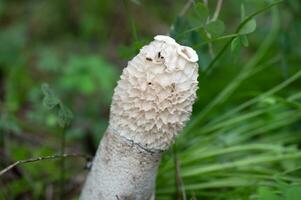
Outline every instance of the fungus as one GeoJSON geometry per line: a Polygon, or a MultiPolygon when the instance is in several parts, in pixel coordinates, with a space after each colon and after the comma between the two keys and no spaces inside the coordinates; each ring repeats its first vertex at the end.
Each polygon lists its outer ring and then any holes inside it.
{"type": "Polygon", "coordinates": [[[136,199],[150,199],[154,194],[156,173],[162,153],[167,150],[190,117],[193,104],[196,98],[196,91],[198,87],[197,76],[198,78],[198,57],[196,53],[192,48],[180,45],[172,38],[168,36],[159,35],[154,37],[154,41],[140,49],[139,54],[129,61],[128,66],[124,69],[116,87],[114,91],[110,113],[109,125],[97,151],[91,171],[84,186],[81,196],[81,200],[99,199],[99,193],[106,197],[105,199],[116,199],[116,196],[132,196],[136,199]]]}
{"type": "Polygon", "coordinates": [[[198,56],[194,50],[190,47],[184,46],[179,46],[177,50],[178,54],[187,60],[191,62],[197,62],[198,60],[198,56]]]}

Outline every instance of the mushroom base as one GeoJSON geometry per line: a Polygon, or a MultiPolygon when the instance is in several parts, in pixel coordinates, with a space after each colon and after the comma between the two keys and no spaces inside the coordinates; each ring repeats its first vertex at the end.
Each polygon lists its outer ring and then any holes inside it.
{"type": "Polygon", "coordinates": [[[162,153],[160,152],[151,152],[146,149],[140,147],[140,146],[112,131],[108,129],[101,142],[94,159],[92,168],[85,183],[80,199],[83,200],[149,200],[154,199],[155,183],[157,171],[162,153]]]}

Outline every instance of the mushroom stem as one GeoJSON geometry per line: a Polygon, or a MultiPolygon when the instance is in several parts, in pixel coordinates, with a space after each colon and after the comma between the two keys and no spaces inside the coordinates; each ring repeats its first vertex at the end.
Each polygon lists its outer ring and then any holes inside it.
{"type": "Polygon", "coordinates": [[[162,152],[151,152],[143,148],[129,140],[109,130],[108,129],[101,142],[93,163],[92,168],[82,192],[80,199],[85,200],[128,200],[126,199],[149,200],[154,199],[155,183],[157,170],[162,152]]]}

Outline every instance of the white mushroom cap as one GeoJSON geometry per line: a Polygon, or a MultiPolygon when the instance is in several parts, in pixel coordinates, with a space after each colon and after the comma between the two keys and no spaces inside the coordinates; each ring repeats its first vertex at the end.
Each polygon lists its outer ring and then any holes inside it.
{"type": "Polygon", "coordinates": [[[184,46],[179,46],[177,50],[177,53],[181,56],[185,58],[187,60],[191,62],[197,62],[198,60],[198,56],[196,52],[190,47],[184,46]]]}
{"type": "Polygon", "coordinates": [[[168,36],[162,35],[158,35],[154,37],[155,40],[165,42],[168,44],[175,45],[177,45],[176,41],[172,38],[168,36]]]}
{"type": "Polygon", "coordinates": [[[111,109],[109,127],[119,134],[149,149],[161,150],[165,150],[175,138],[176,134],[180,132],[190,117],[192,109],[192,105],[196,98],[196,91],[198,87],[197,76],[198,78],[198,57],[195,51],[189,47],[179,45],[172,37],[159,35],[150,44],[145,46],[141,49],[139,54],[129,61],[128,66],[124,69],[114,93],[111,109]]]}
{"type": "Polygon", "coordinates": [[[185,58],[187,60],[191,62],[197,62],[198,60],[198,56],[196,52],[190,47],[184,46],[179,45],[174,39],[168,36],[162,35],[158,35],[154,37],[155,40],[164,42],[171,45],[177,46],[177,53],[181,56],[185,58]]]}

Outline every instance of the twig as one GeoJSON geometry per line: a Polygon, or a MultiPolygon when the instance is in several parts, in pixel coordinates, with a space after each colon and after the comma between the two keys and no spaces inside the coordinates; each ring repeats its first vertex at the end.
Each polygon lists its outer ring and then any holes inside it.
{"type": "Polygon", "coordinates": [[[196,196],[194,192],[192,192],[191,196],[192,194],[192,196],[191,200],[197,200],[196,196]]]}
{"type": "Polygon", "coordinates": [[[222,6],[223,2],[223,0],[218,0],[214,14],[211,20],[212,21],[214,21],[218,19],[222,6]]]}
{"type": "Polygon", "coordinates": [[[177,150],[176,150],[177,148],[175,143],[173,149],[174,156],[175,168],[176,174],[175,172],[176,179],[177,199],[179,200],[183,199],[181,200],[186,200],[186,194],[184,184],[181,176],[180,169],[180,165],[179,160],[177,154],[177,150]],[[182,198],[180,197],[182,196],[182,198]],[[181,194],[182,192],[182,195],[181,194]]]}
{"type": "Polygon", "coordinates": [[[191,6],[193,4],[194,0],[188,0],[180,12],[179,16],[181,16],[181,17],[185,15],[191,6]]]}
{"type": "Polygon", "coordinates": [[[45,200],[50,200],[54,199],[53,194],[54,190],[53,192],[53,185],[51,184],[47,186],[45,190],[45,200]]]}
{"type": "MultiPolygon", "coordinates": [[[[208,22],[217,20],[222,6],[223,0],[218,0],[214,14],[212,18],[211,19],[210,21],[208,17],[208,22]]],[[[211,42],[208,42],[208,47],[209,53],[212,59],[214,56],[213,46],[211,42]]],[[[212,39],[211,36],[212,35],[207,32],[207,36],[211,39],[212,39]]]]}
{"type": "MultiPolygon", "coordinates": [[[[211,58],[214,58],[215,54],[214,53],[213,46],[211,42],[208,42],[208,46],[209,56],[210,54],[211,58]]],[[[210,37],[211,39],[211,36],[209,33],[210,37]]],[[[207,35],[208,37],[208,34],[207,35]]]]}
{"type": "Polygon", "coordinates": [[[84,158],[89,161],[92,157],[88,155],[82,154],[63,154],[61,155],[54,155],[42,157],[32,158],[23,160],[19,160],[8,166],[2,170],[0,172],[0,176],[1,176],[18,165],[28,163],[40,161],[45,160],[49,160],[62,158],[79,157],[84,158]]]}
{"type": "MultiPolygon", "coordinates": [[[[64,196],[65,186],[65,161],[64,157],[62,157],[60,163],[61,167],[60,178],[60,199],[62,200],[64,196]]],[[[65,154],[66,139],[65,138],[65,128],[63,128],[61,134],[62,134],[61,137],[61,150],[60,154],[63,155],[65,154]]]]}
{"type": "Polygon", "coordinates": [[[123,1],[123,2],[125,10],[128,14],[128,19],[127,19],[129,22],[131,26],[131,29],[132,37],[134,40],[135,41],[139,41],[138,36],[138,35],[136,27],[134,18],[132,13],[133,13],[129,6],[128,1],[124,0],[123,1]]]}

